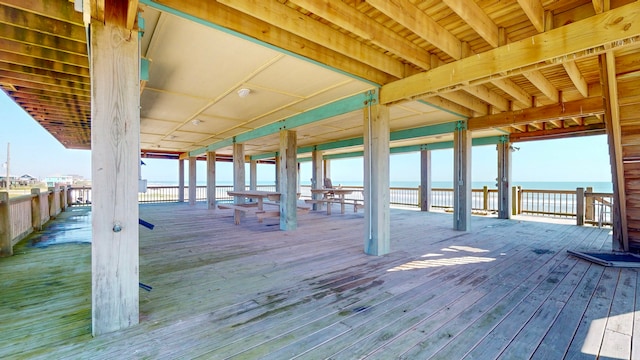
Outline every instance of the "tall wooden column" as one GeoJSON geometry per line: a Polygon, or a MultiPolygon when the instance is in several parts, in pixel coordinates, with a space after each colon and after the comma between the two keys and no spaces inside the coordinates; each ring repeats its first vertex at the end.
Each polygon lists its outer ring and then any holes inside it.
{"type": "Polygon", "coordinates": [[[364,177],[365,221],[365,234],[364,253],[371,255],[383,255],[390,252],[390,242],[389,169],[390,152],[389,147],[390,132],[389,127],[389,108],[384,105],[371,105],[364,109],[364,177]]]}
{"type": "Polygon", "coordinates": [[[324,178],[331,178],[331,169],[330,162],[332,162],[328,159],[323,161],[323,175],[324,177],[320,180],[322,180],[322,184],[324,184],[324,178]]]}
{"type": "Polygon", "coordinates": [[[431,173],[431,150],[421,150],[421,181],[420,185],[421,189],[420,194],[420,205],[421,211],[430,211],[431,203],[432,188],[431,173]]]}
{"type": "Polygon", "coordinates": [[[178,179],[178,202],[184,202],[184,189],[185,185],[184,170],[185,166],[184,165],[184,159],[179,159],[178,162],[178,170],[179,174],[178,179]]]}
{"type": "Polygon", "coordinates": [[[257,160],[250,160],[250,190],[257,190],[257,160]]]}
{"type": "Polygon", "coordinates": [[[458,127],[454,133],[454,174],[453,178],[454,194],[454,230],[469,231],[471,223],[472,191],[471,176],[471,157],[472,141],[471,134],[466,128],[466,122],[459,122],[458,127]]]}
{"type": "Polygon", "coordinates": [[[197,157],[189,157],[189,205],[196,205],[197,187],[197,180],[196,171],[197,157]]]}
{"type": "Polygon", "coordinates": [[[212,151],[208,151],[206,154],[207,158],[207,209],[215,209],[216,203],[216,178],[215,180],[216,172],[216,153],[212,151]]]}
{"type": "Polygon", "coordinates": [[[275,169],[275,189],[276,191],[280,191],[280,155],[281,154],[277,153],[275,159],[275,165],[274,163],[275,169]]]}
{"type": "MultiPolygon", "coordinates": [[[[233,143],[233,189],[236,191],[245,191],[245,166],[244,151],[244,147],[242,143],[233,143]]],[[[244,203],[244,198],[240,197],[236,197],[234,203],[239,204],[244,203]]]]}
{"type": "Polygon", "coordinates": [[[280,206],[280,230],[295,230],[297,226],[297,135],[296,131],[290,130],[280,130],[279,172],[280,206]]]}
{"type": "MultiPolygon", "coordinates": [[[[322,152],[314,149],[312,152],[312,183],[311,185],[312,189],[322,189],[324,181],[323,172],[323,158],[322,152]]],[[[322,210],[322,204],[320,203],[313,203],[313,210],[322,210]]],[[[312,194],[312,199],[316,200],[322,198],[322,194],[316,193],[318,194],[312,194]]]]}
{"type": "Polygon", "coordinates": [[[511,202],[512,202],[510,185],[512,176],[512,158],[511,145],[507,138],[497,144],[498,168],[498,177],[497,181],[498,189],[498,218],[503,219],[511,219],[511,202]]]}
{"type": "Polygon", "coordinates": [[[94,336],[132,326],[139,322],[139,269],[138,181],[140,118],[139,41],[137,31],[131,31],[114,24],[118,19],[92,22],[90,28],[91,95],[92,181],[93,186],[92,221],[92,332],[94,336]]]}

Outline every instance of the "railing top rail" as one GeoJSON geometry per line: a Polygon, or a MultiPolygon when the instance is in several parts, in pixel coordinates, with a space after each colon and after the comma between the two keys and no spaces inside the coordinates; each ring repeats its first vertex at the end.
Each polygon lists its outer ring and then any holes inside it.
{"type": "Polygon", "coordinates": [[[524,193],[539,193],[558,194],[575,194],[577,190],[540,190],[524,189],[519,190],[524,193]]]}

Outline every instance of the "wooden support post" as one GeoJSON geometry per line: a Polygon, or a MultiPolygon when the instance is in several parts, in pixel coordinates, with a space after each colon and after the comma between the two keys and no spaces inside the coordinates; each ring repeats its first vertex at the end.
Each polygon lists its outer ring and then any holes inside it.
{"type": "Polygon", "coordinates": [[[197,176],[196,172],[197,164],[197,157],[189,157],[189,197],[189,205],[193,206],[196,204],[197,192],[197,180],[196,182],[197,176]]]}
{"type": "Polygon", "coordinates": [[[296,131],[290,130],[280,130],[280,149],[279,153],[280,175],[280,230],[295,230],[297,226],[297,135],[296,131]]]}
{"type": "Polygon", "coordinates": [[[576,189],[576,225],[581,226],[583,226],[585,222],[585,189],[581,187],[580,187],[576,189]]]}
{"type": "MultiPolygon", "coordinates": [[[[244,145],[241,143],[234,143],[233,146],[233,187],[234,191],[246,191],[245,172],[245,166],[244,145]]],[[[244,198],[236,198],[235,204],[240,204],[244,202],[244,198]]]]}
{"type": "Polygon", "coordinates": [[[215,209],[216,207],[216,153],[212,151],[208,151],[206,155],[207,157],[207,209],[215,209]]]}
{"type": "Polygon", "coordinates": [[[257,190],[257,160],[250,160],[250,190],[257,190]]]}
{"type": "Polygon", "coordinates": [[[517,201],[518,197],[518,187],[514,186],[512,188],[512,200],[513,198],[512,205],[512,215],[516,215],[518,214],[518,210],[517,205],[520,203],[517,201]]]}
{"type": "MultiPolygon", "coordinates": [[[[90,27],[91,98],[92,178],[92,332],[94,336],[132,326],[139,323],[139,232],[138,181],[140,122],[139,38],[137,31],[125,29],[119,25],[119,19],[108,18],[103,21],[93,21],[90,27]]],[[[105,11],[109,16],[116,17],[119,11],[105,11]]],[[[119,6],[115,3],[108,3],[113,7],[119,6]]]]}
{"type": "Polygon", "coordinates": [[[431,168],[432,164],[431,159],[431,150],[421,150],[421,171],[420,200],[420,205],[421,211],[430,211],[431,205],[432,188],[431,173],[431,168]]]}
{"type": "MultiPolygon", "coordinates": [[[[314,149],[312,153],[312,170],[311,189],[322,189],[324,181],[323,171],[323,167],[322,152],[314,149]]],[[[312,206],[313,210],[322,210],[322,203],[314,203],[312,206]]],[[[318,194],[312,194],[312,199],[317,200],[322,199],[322,194],[316,193],[318,194]]]]}
{"type": "Polygon", "coordinates": [[[595,198],[592,196],[586,194],[590,194],[594,191],[592,187],[588,187],[586,188],[585,199],[585,219],[591,221],[595,221],[595,198]]]}
{"type": "Polygon", "coordinates": [[[185,169],[184,163],[184,159],[179,159],[178,162],[178,170],[179,174],[178,181],[178,202],[184,202],[184,190],[185,186],[184,167],[185,169]]]}
{"type": "Polygon", "coordinates": [[[602,91],[605,109],[604,117],[607,134],[608,143],[612,176],[613,193],[612,216],[613,227],[612,242],[612,250],[617,251],[630,251],[629,234],[627,222],[626,199],[626,194],[622,142],[620,111],[618,100],[618,95],[616,71],[616,63],[614,55],[612,51],[599,55],[600,78],[602,85],[602,91]]]}
{"type": "Polygon", "coordinates": [[[31,203],[32,226],[35,231],[39,231],[42,230],[41,201],[40,199],[41,197],[40,191],[41,192],[40,188],[32,188],[31,191],[32,196],[31,203]]]}
{"type": "Polygon", "coordinates": [[[483,210],[486,211],[489,209],[489,193],[488,186],[483,186],[483,210]]]}
{"type": "Polygon", "coordinates": [[[0,194],[0,257],[5,257],[13,255],[11,232],[10,205],[9,207],[9,193],[3,190],[0,194]]]}
{"type": "Polygon", "coordinates": [[[65,211],[68,206],[67,199],[68,187],[67,185],[63,185],[61,186],[60,187],[60,204],[62,211],[65,211]]]}
{"type": "Polygon", "coordinates": [[[389,142],[390,137],[389,122],[389,106],[369,103],[364,109],[364,171],[365,235],[364,250],[365,254],[380,256],[390,252],[390,212],[389,201],[390,197],[389,182],[389,163],[390,159],[389,142]]]}
{"type": "Polygon", "coordinates": [[[277,153],[275,159],[275,189],[276,191],[280,191],[280,155],[281,154],[277,153]]]}
{"type": "Polygon", "coordinates": [[[322,181],[324,181],[324,178],[331,178],[331,160],[327,159],[325,160],[323,160],[323,176],[322,181]]]}
{"type": "Polygon", "coordinates": [[[512,172],[512,157],[511,144],[507,141],[502,141],[497,144],[497,155],[498,159],[497,163],[498,169],[497,175],[498,175],[497,181],[498,191],[498,219],[510,219],[511,217],[513,196],[511,196],[510,187],[512,172]]]}
{"type": "Polygon", "coordinates": [[[465,122],[459,122],[459,126],[454,133],[454,205],[454,230],[465,231],[469,231],[471,227],[472,187],[471,182],[471,148],[472,144],[471,133],[467,130],[465,122]]]}
{"type": "Polygon", "coordinates": [[[48,205],[49,217],[53,219],[55,218],[57,214],[55,204],[56,203],[55,198],[56,194],[55,193],[55,187],[48,187],[48,205]]]}

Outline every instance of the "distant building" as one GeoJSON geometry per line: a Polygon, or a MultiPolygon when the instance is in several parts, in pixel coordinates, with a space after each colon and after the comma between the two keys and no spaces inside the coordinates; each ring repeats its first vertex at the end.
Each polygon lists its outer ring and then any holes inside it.
{"type": "Polygon", "coordinates": [[[50,176],[46,177],[44,181],[46,182],[48,187],[53,187],[57,185],[55,184],[64,185],[71,185],[73,184],[75,179],[74,176],[70,175],[62,175],[60,176],[50,176]]]}

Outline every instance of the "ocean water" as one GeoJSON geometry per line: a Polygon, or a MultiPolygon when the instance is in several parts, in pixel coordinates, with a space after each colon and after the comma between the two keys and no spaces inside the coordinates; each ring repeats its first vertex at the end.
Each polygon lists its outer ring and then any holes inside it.
{"type": "MultiPolygon", "coordinates": [[[[568,190],[573,191],[579,187],[585,188],[592,187],[594,192],[602,192],[609,193],[613,192],[613,187],[611,182],[596,182],[592,181],[576,182],[549,182],[541,181],[537,182],[533,181],[513,181],[511,186],[520,186],[524,189],[535,190],[568,190]]],[[[391,181],[390,187],[412,187],[414,188],[419,186],[419,181],[391,181]]],[[[497,189],[496,182],[472,182],[472,189],[480,189],[486,186],[490,189],[497,189]]],[[[148,186],[178,186],[177,182],[171,181],[160,181],[148,180],[148,186]]],[[[453,183],[450,181],[432,181],[432,188],[453,188],[453,183]]],[[[362,182],[333,180],[334,186],[362,186],[362,182]]],[[[217,185],[221,186],[230,185],[234,184],[228,181],[217,181],[217,185]]],[[[197,181],[197,186],[205,186],[207,181],[197,181]]],[[[273,182],[258,182],[258,185],[273,185],[273,182]]],[[[309,181],[301,182],[301,186],[310,185],[309,181]]],[[[184,185],[188,185],[187,180],[184,185]]]]}

